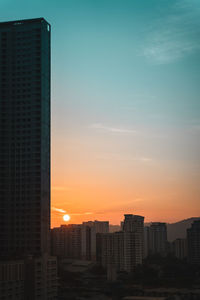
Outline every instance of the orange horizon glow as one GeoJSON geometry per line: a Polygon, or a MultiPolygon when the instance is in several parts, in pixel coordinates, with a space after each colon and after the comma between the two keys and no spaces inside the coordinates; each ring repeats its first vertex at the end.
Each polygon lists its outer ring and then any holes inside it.
{"type": "Polygon", "coordinates": [[[160,221],[170,223],[176,222],[191,217],[198,217],[200,214],[199,208],[198,185],[194,178],[189,178],[177,168],[171,169],[167,166],[160,166],[157,162],[154,164],[140,164],[134,163],[131,172],[128,165],[109,161],[93,162],[89,157],[76,161],[71,153],[72,158],[61,156],[58,150],[58,155],[53,160],[51,199],[51,227],[56,227],[64,224],[63,215],[68,214],[71,218],[67,224],[79,224],[85,221],[93,220],[108,221],[112,224],[120,224],[126,213],[137,214],[145,217],[145,222],[160,221]]]}
{"type": "Polygon", "coordinates": [[[145,222],[159,221],[171,223],[192,217],[198,216],[198,199],[193,194],[193,200],[196,206],[188,206],[188,197],[192,196],[189,192],[188,185],[191,183],[173,182],[162,182],[159,178],[145,179],[145,187],[137,180],[133,188],[129,182],[120,182],[115,178],[117,182],[112,182],[113,178],[112,176],[106,184],[106,177],[86,178],[86,175],[82,180],[80,175],[76,179],[67,174],[65,180],[70,185],[65,185],[62,179],[53,183],[52,190],[51,226],[56,227],[67,223],[63,221],[63,215],[67,214],[71,217],[67,224],[79,224],[85,221],[95,220],[104,221],[109,221],[110,224],[119,225],[124,218],[124,214],[129,213],[141,215],[145,217],[145,222]],[[160,181],[159,186],[156,183],[160,181]]]}
{"type": "MultiPolygon", "coordinates": [[[[51,198],[51,227],[56,227],[67,223],[63,221],[63,215],[68,214],[71,218],[67,224],[79,224],[85,221],[93,220],[108,221],[112,224],[119,225],[124,218],[124,214],[128,213],[141,215],[145,217],[145,222],[160,221],[170,223],[176,222],[191,217],[198,217],[200,214],[197,175],[189,176],[186,169],[183,173],[182,167],[174,162],[173,165],[158,160],[152,161],[121,161],[109,159],[95,159],[94,154],[90,152],[90,143],[79,151],[80,146],[76,148],[71,141],[67,140],[63,143],[61,148],[55,147],[62,142],[54,136],[52,154],[52,175],[51,198]]],[[[77,143],[82,142],[81,136],[77,143]]]]}

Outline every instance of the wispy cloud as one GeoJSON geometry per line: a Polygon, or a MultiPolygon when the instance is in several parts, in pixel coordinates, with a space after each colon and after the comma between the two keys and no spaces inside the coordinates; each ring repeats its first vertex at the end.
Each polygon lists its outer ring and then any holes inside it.
{"type": "Polygon", "coordinates": [[[91,128],[103,131],[110,133],[123,134],[136,134],[137,132],[136,130],[123,128],[116,127],[112,127],[104,125],[101,123],[93,123],[95,124],[91,124],[90,127],[91,128]]]}
{"type": "Polygon", "coordinates": [[[87,215],[91,215],[94,213],[92,212],[85,212],[81,213],[70,213],[71,216],[78,216],[87,215]]]}
{"type": "Polygon", "coordinates": [[[135,160],[148,163],[148,162],[152,162],[154,160],[152,158],[148,157],[138,157],[140,158],[136,158],[135,160]]]}
{"type": "Polygon", "coordinates": [[[163,64],[170,63],[181,58],[185,56],[193,53],[200,50],[200,16],[199,3],[196,1],[193,0],[189,1],[176,1],[171,9],[171,13],[165,17],[157,21],[156,28],[151,30],[151,32],[149,32],[147,45],[143,51],[145,57],[152,62],[159,64],[163,64]]]}
{"type": "MultiPolygon", "coordinates": [[[[87,215],[91,215],[94,213],[92,212],[75,213],[70,213],[69,211],[67,212],[71,215],[69,216],[76,216],[87,215]]],[[[51,207],[52,211],[56,212],[60,214],[66,213],[67,211],[61,208],[53,207],[51,207]]]]}
{"type": "Polygon", "coordinates": [[[54,207],[51,207],[52,210],[59,213],[65,213],[67,212],[63,209],[58,208],[54,207]]]}

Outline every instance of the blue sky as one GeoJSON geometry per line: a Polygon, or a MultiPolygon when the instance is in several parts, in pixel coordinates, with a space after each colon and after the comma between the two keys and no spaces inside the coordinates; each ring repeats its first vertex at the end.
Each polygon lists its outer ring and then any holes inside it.
{"type": "Polygon", "coordinates": [[[39,17],[45,17],[52,25],[52,179],[53,191],[52,200],[54,204],[72,213],[76,213],[70,199],[84,212],[85,199],[88,198],[88,205],[95,213],[103,208],[108,195],[111,197],[109,213],[113,211],[113,223],[119,218],[122,211],[133,209],[139,213],[148,214],[150,219],[157,219],[163,205],[170,212],[176,211],[174,219],[184,217],[188,214],[193,215],[199,208],[199,190],[198,186],[200,161],[199,157],[200,143],[200,83],[200,2],[196,0],[134,0],[75,0],[71,1],[65,0],[34,1],[0,0],[0,17],[1,21],[39,17]],[[97,192],[102,189],[101,199],[94,200],[94,194],[89,192],[95,187],[97,192]],[[131,207],[124,205],[136,199],[141,199],[131,207]],[[123,196],[118,197],[119,193],[114,190],[117,185],[123,196]],[[62,189],[66,191],[64,195],[57,194],[62,189]],[[154,207],[154,212],[149,209],[150,205],[154,207]],[[112,188],[107,194],[108,186],[112,188]],[[180,214],[180,206],[184,212],[180,214]],[[99,203],[102,199],[102,208],[99,203]]]}

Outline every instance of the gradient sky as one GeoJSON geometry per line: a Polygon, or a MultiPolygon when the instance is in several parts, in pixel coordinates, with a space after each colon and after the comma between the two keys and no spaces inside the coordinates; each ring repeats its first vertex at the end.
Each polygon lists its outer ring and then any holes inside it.
{"type": "Polygon", "coordinates": [[[134,213],[144,215],[146,221],[161,221],[172,222],[184,218],[200,215],[200,58],[200,0],[194,0],[65,0],[0,0],[0,21],[41,17],[45,18],[52,24],[52,226],[63,224],[62,217],[65,212],[71,215],[71,224],[89,220],[108,220],[117,225],[123,218],[123,213],[134,213]]]}

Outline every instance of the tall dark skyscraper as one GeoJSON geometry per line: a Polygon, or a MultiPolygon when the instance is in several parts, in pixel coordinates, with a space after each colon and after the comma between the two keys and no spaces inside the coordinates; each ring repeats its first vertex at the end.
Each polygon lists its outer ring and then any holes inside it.
{"type": "Polygon", "coordinates": [[[34,19],[0,23],[0,256],[7,256],[33,254],[41,254],[47,252],[49,248],[50,228],[50,25],[42,18],[34,19]]]}
{"type": "Polygon", "coordinates": [[[27,300],[35,300],[39,299],[50,300],[56,299],[57,289],[57,262],[55,257],[49,256],[50,246],[50,25],[42,18],[0,23],[0,294],[4,299],[27,300]]]}

